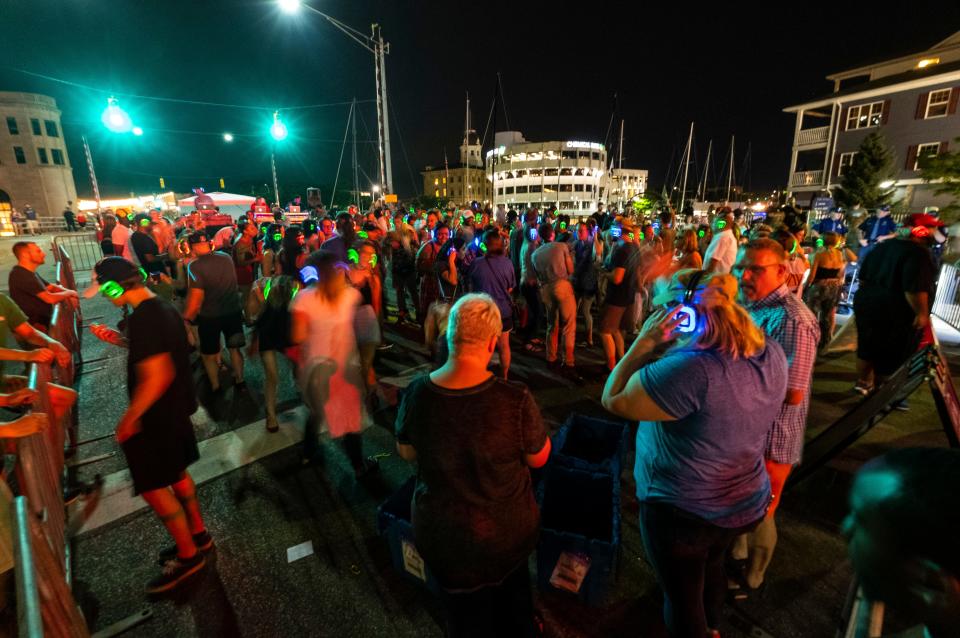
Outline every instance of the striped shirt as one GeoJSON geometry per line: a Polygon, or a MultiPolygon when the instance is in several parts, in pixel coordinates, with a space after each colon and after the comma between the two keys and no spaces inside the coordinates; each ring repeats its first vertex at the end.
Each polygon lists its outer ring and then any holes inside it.
{"type": "Polygon", "coordinates": [[[820,332],[816,317],[784,284],[763,299],[745,305],[748,312],[767,337],[779,342],[786,355],[788,364],[788,390],[800,390],[804,393],[802,401],[796,405],[783,404],[775,421],[767,436],[766,458],[781,464],[797,464],[801,460],[809,402],[813,370],[816,358],[820,332]]]}

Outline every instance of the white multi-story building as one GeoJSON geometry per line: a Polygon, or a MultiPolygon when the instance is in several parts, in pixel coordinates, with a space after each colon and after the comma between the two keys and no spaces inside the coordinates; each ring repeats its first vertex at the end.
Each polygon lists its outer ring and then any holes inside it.
{"type": "Polygon", "coordinates": [[[601,203],[607,204],[608,208],[612,207],[620,209],[627,205],[635,198],[641,197],[646,192],[648,181],[648,170],[642,169],[611,168],[605,175],[601,184],[601,189],[606,193],[606,201],[600,199],[601,203]]]}
{"type": "Polygon", "coordinates": [[[486,153],[486,171],[493,190],[494,204],[516,209],[557,207],[564,214],[583,215],[596,210],[598,202],[604,200],[604,187],[602,183],[606,168],[607,154],[603,145],[595,142],[575,141],[528,142],[518,132],[497,133],[495,148],[486,153]]]}

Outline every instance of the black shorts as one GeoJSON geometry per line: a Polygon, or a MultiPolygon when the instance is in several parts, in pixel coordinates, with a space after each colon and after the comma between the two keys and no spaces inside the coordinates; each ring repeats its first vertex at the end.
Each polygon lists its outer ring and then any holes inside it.
{"type": "Polygon", "coordinates": [[[147,491],[164,488],[178,482],[189,465],[199,459],[199,452],[192,423],[189,416],[172,418],[161,423],[141,423],[141,431],[121,444],[133,482],[135,496],[147,491]]]}
{"type": "Polygon", "coordinates": [[[243,328],[243,319],[240,311],[236,313],[220,317],[198,317],[197,324],[200,341],[200,348],[201,354],[208,355],[218,354],[221,350],[220,335],[223,334],[227,347],[232,349],[241,348],[245,345],[245,338],[243,328]]]}
{"type": "Polygon", "coordinates": [[[501,331],[504,333],[511,331],[514,327],[514,320],[512,316],[510,316],[505,318],[501,317],[501,331]]]}
{"type": "Polygon", "coordinates": [[[882,376],[890,376],[916,352],[920,341],[921,334],[913,325],[913,317],[892,312],[886,307],[855,303],[855,317],[857,332],[857,357],[873,364],[875,372],[882,376]]]}

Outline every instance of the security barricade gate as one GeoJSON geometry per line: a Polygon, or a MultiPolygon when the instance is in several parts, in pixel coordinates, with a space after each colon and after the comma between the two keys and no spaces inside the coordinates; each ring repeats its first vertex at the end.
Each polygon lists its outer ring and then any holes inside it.
{"type": "Polygon", "coordinates": [[[93,267],[103,256],[100,244],[95,232],[87,232],[53,236],[53,252],[59,262],[61,250],[71,258],[73,272],[90,271],[93,267]]]}
{"type": "Polygon", "coordinates": [[[940,319],[956,330],[960,330],[960,271],[954,265],[944,264],[941,268],[938,280],[936,294],[930,313],[940,319]]]}

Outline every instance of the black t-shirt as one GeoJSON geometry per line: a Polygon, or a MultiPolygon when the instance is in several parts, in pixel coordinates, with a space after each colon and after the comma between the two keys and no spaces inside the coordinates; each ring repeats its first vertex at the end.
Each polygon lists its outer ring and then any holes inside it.
{"type": "Polygon", "coordinates": [[[164,272],[164,266],[162,261],[147,261],[146,255],[152,255],[156,257],[160,252],[157,244],[150,235],[140,232],[135,232],[131,237],[131,243],[142,266],[150,274],[156,274],[164,272]]]}
{"type": "Polygon", "coordinates": [[[18,264],[13,267],[8,276],[8,283],[11,297],[14,301],[27,316],[30,323],[36,323],[48,327],[52,316],[53,306],[36,296],[45,291],[48,283],[36,273],[24,268],[18,264]]]}
{"type": "Polygon", "coordinates": [[[873,304],[894,316],[905,318],[912,318],[914,314],[905,298],[904,293],[926,292],[932,296],[934,282],[936,274],[930,252],[927,248],[910,240],[896,239],[879,243],[864,259],[859,272],[860,286],[854,299],[860,304],[867,303],[873,304]]]}
{"type": "Polygon", "coordinates": [[[539,528],[539,511],[536,505],[525,455],[538,453],[546,443],[547,434],[534,398],[524,385],[493,378],[475,387],[459,390],[440,388],[425,375],[413,380],[404,395],[395,423],[398,441],[416,448],[419,469],[413,509],[413,523],[417,546],[427,565],[446,589],[469,589],[500,582],[526,559],[535,546],[539,528]]]}
{"type": "Polygon", "coordinates": [[[136,381],[136,364],[152,356],[168,352],[172,358],[175,371],[175,377],[160,399],[150,407],[141,419],[143,427],[161,427],[174,421],[184,419],[196,411],[197,405],[190,364],[187,338],[181,314],[169,303],[157,296],[140,303],[128,317],[128,344],[129,352],[127,370],[128,396],[132,396],[136,381]]]}
{"type": "Polygon", "coordinates": [[[611,280],[607,287],[606,300],[607,304],[620,307],[627,307],[634,303],[634,274],[631,270],[631,266],[636,266],[634,257],[638,249],[634,243],[622,242],[613,249],[610,259],[609,271],[618,268],[625,268],[626,270],[623,280],[620,284],[615,284],[611,280]]]}

